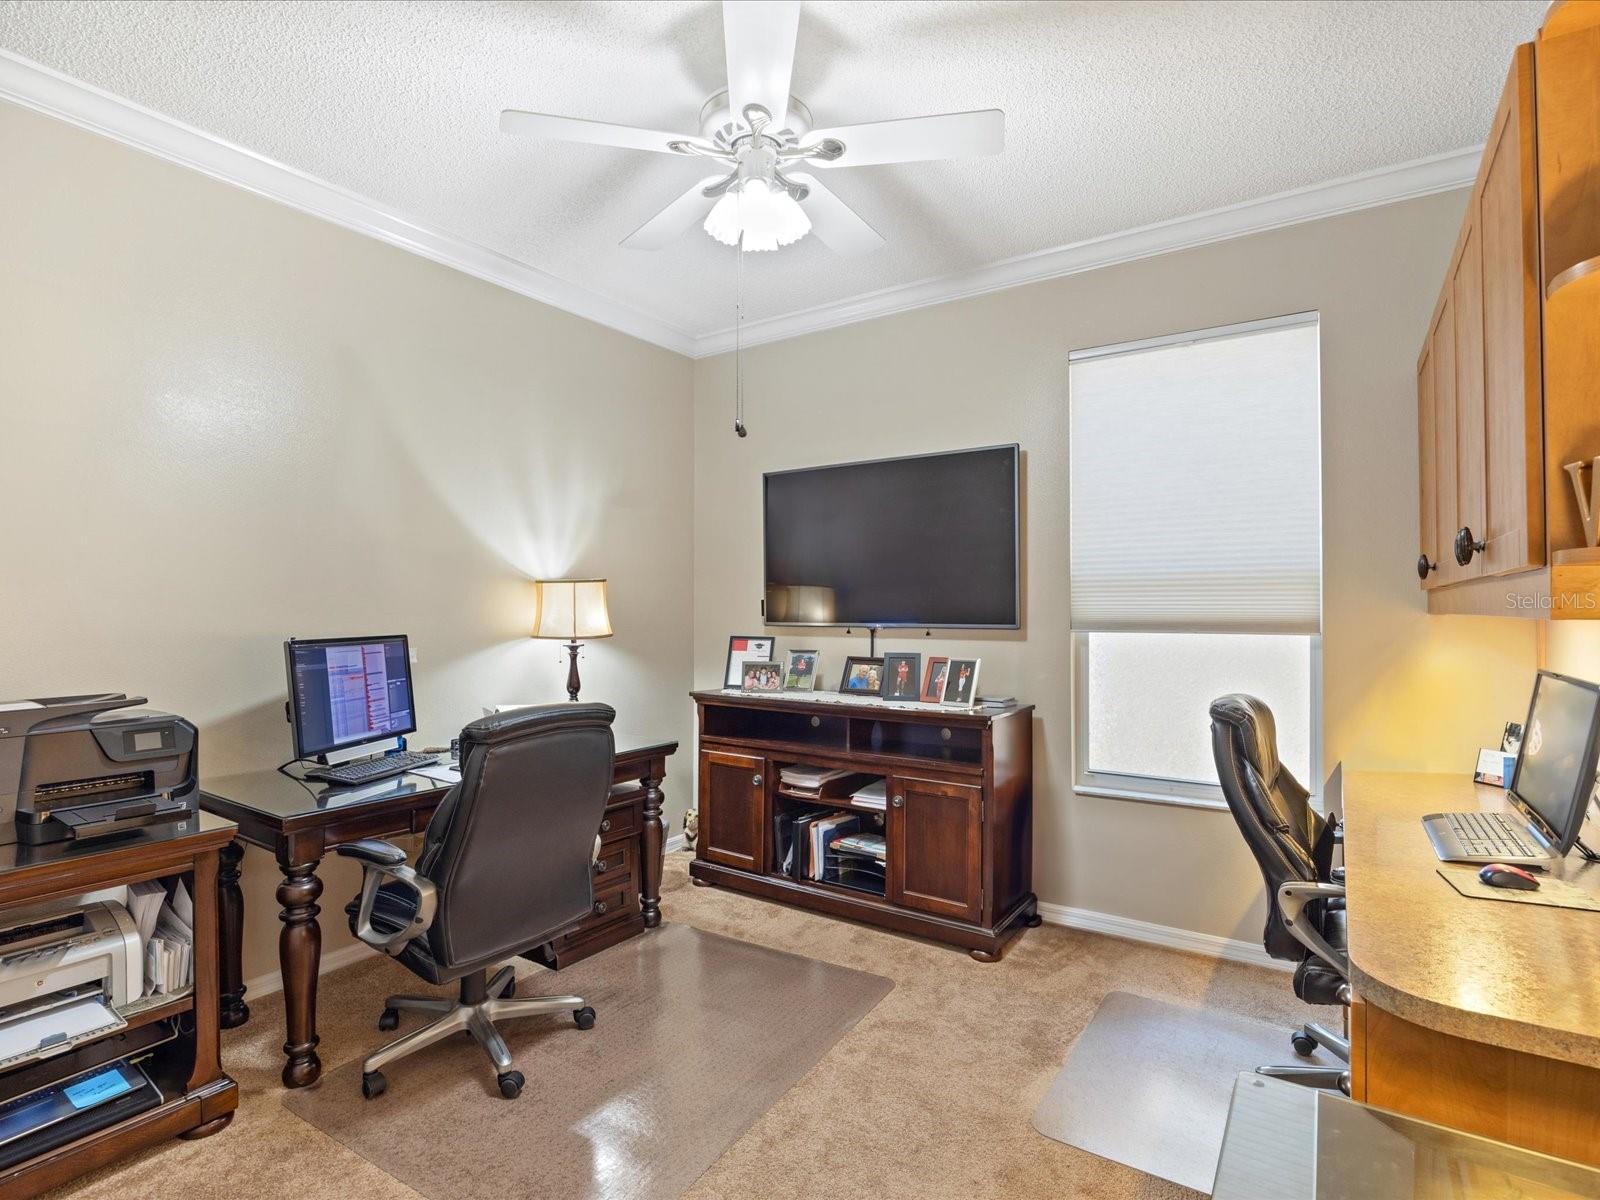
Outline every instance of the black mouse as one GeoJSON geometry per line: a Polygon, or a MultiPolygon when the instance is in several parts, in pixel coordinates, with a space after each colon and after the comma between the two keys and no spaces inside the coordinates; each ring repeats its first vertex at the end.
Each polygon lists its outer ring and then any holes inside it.
{"type": "Polygon", "coordinates": [[[1478,873],[1479,879],[1485,884],[1492,887],[1526,891],[1537,890],[1540,886],[1540,881],[1528,871],[1512,866],[1497,863],[1484,866],[1478,873]]]}

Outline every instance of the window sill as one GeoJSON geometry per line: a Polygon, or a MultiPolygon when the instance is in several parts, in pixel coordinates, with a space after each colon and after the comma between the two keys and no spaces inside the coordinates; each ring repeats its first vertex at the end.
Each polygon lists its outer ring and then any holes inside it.
{"type": "Polygon", "coordinates": [[[1146,792],[1128,789],[1083,785],[1075,785],[1074,789],[1075,794],[1176,807],[1228,812],[1226,800],[1186,796],[1170,793],[1146,792]]]}

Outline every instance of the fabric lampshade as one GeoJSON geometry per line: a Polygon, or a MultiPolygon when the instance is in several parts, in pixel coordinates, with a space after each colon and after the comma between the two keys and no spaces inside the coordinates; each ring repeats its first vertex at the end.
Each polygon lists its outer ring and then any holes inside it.
{"type": "Polygon", "coordinates": [[[536,581],[534,585],[537,603],[533,637],[569,641],[610,637],[613,633],[607,605],[607,581],[602,579],[536,581]]]}

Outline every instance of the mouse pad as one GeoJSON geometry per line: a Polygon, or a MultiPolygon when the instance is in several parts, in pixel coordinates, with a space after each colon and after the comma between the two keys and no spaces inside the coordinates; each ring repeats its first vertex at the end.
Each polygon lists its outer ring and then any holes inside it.
{"type": "Polygon", "coordinates": [[[1600,897],[1565,880],[1542,876],[1539,890],[1527,891],[1491,887],[1478,880],[1478,868],[1469,866],[1464,868],[1438,868],[1438,874],[1462,896],[1543,906],[1600,912],[1600,897]]]}

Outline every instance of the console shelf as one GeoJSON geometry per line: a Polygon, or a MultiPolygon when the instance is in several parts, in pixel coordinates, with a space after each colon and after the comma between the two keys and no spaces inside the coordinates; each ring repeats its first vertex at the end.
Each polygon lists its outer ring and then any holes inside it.
{"type": "Polygon", "coordinates": [[[995,711],[831,700],[806,696],[753,696],[727,691],[696,692],[699,740],[699,840],[690,873],[697,885],[714,885],[963,947],[981,961],[997,961],[1007,940],[1026,926],[1038,924],[1037,901],[1032,889],[1032,706],[995,711]],[[884,895],[826,881],[790,877],[780,867],[773,817],[785,806],[806,805],[872,814],[845,798],[811,799],[780,787],[780,771],[795,763],[839,768],[887,779],[888,805],[881,813],[887,854],[884,895]]]}

